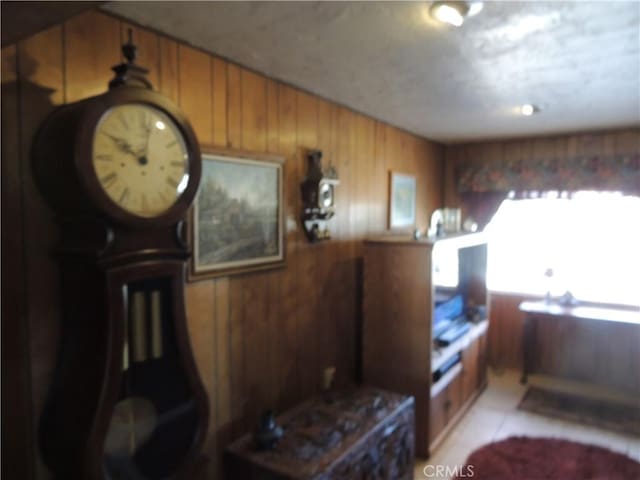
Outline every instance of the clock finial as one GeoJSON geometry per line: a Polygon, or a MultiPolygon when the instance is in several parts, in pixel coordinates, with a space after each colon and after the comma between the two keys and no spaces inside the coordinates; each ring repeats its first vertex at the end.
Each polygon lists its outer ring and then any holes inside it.
{"type": "Polygon", "coordinates": [[[133,39],[133,32],[130,27],[128,30],[128,42],[122,46],[122,52],[128,63],[134,63],[136,58],[137,48],[133,42],[132,37],[133,39]]]}
{"type": "Polygon", "coordinates": [[[111,68],[117,75],[109,82],[109,90],[121,86],[134,86],[152,89],[152,85],[146,77],[148,69],[135,64],[137,48],[133,41],[132,29],[128,29],[128,42],[122,45],[122,54],[127,61],[111,68]]]}

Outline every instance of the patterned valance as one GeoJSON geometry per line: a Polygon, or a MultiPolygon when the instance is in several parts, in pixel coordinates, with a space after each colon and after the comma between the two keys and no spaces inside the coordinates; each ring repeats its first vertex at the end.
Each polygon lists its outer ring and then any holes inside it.
{"type": "Polygon", "coordinates": [[[457,169],[458,181],[458,191],[463,192],[529,191],[533,190],[542,191],[558,190],[563,191],[591,190],[608,191],[618,191],[640,194],[640,153],[635,154],[619,155],[584,156],[567,159],[533,159],[483,163],[470,161],[457,169]]]}

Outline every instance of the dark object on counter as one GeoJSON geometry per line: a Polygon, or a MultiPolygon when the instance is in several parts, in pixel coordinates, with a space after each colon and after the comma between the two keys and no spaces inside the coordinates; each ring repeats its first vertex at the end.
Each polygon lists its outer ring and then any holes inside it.
{"type": "Polygon", "coordinates": [[[258,428],[254,435],[255,445],[258,450],[270,450],[274,448],[283,435],[283,429],[276,424],[275,418],[273,413],[271,410],[267,410],[261,416],[258,428]]]}

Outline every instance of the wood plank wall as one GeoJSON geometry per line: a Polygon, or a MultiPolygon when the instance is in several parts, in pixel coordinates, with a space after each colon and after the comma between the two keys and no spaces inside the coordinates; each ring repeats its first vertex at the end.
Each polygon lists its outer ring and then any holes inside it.
{"type": "MultiPolygon", "coordinates": [[[[518,159],[551,158],[569,158],[579,155],[606,154],[624,154],[640,152],[640,128],[626,128],[612,131],[592,132],[509,140],[479,142],[446,146],[445,154],[445,182],[444,203],[448,206],[462,206],[457,191],[455,172],[457,167],[468,162],[500,162],[518,159]]],[[[492,292],[491,297],[489,344],[490,364],[497,368],[521,368],[522,355],[520,342],[523,318],[517,307],[525,297],[517,295],[503,294],[492,292]]]]}
{"type": "MultiPolygon", "coordinates": [[[[210,478],[220,478],[220,453],[229,440],[253,427],[261,410],[269,406],[281,411],[320,390],[323,368],[336,365],[338,386],[358,380],[362,238],[386,229],[389,170],[416,175],[418,188],[417,212],[419,227],[426,228],[431,211],[441,206],[443,147],[142,28],[132,26],[139,49],[139,63],[151,69],[150,78],[156,88],[179,104],[189,117],[202,143],[283,154],[286,158],[285,179],[287,237],[287,268],[188,284],[186,292],[189,327],[197,362],[210,398],[211,416],[207,448],[212,457],[210,478]],[[306,170],[304,151],[318,147],[337,168],[341,182],[337,190],[337,214],[331,224],[334,240],[309,246],[296,222],[300,209],[299,185],[306,170]]],[[[39,417],[50,383],[59,343],[60,314],[57,265],[51,253],[58,233],[52,214],[36,189],[31,176],[29,150],[36,127],[55,106],[104,92],[111,75],[110,67],[120,61],[120,45],[130,24],[91,10],[2,50],[2,350],[3,414],[3,452],[3,478],[45,479],[50,477],[39,458],[36,435],[39,417]]]]}

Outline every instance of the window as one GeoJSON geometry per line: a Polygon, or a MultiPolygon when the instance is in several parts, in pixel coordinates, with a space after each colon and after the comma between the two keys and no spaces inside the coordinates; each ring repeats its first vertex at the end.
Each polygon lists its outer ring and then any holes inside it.
{"type": "Polygon", "coordinates": [[[557,297],[568,291],[578,300],[640,306],[640,198],[617,193],[585,192],[569,195],[550,192],[535,198],[520,200],[511,198],[504,201],[486,229],[489,237],[488,286],[493,291],[544,295],[548,292],[557,297]]]}

